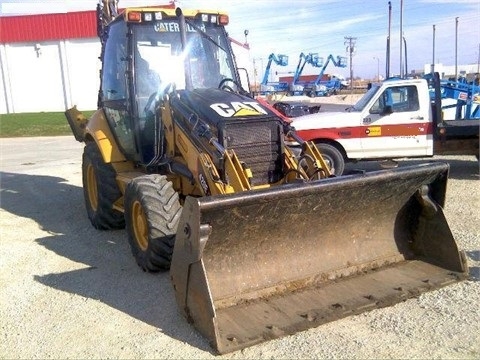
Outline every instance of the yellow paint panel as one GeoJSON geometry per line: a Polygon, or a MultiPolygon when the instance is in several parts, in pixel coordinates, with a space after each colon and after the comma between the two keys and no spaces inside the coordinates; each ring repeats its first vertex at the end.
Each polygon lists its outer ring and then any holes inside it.
{"type": "Polygon", "coordinates": [[[116,144],[115,139],[113,135],[108,126],[106,119],[102,110],[97,110],[92,116],[89,120],[87,127],[87,133],[90,134],[97,144],[104,160],[106,163],[127,161],[116,144]]]}
{"type": "Polygon", "coordinates": [[[239,110],[234,114],[235,117],[240,116],[253,116],[264,115],[258,111],[254,109],[251,109],[243,108],[239,110]]]}

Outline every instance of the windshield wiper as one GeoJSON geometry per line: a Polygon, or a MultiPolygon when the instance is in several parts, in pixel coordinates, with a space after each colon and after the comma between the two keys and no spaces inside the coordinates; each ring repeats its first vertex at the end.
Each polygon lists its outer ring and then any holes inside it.
{"type": "Polygon", "coordinates": [[[185,22],[189,25],[195,30],[204,38],[205,38],[211,42],[216,46],[221,49],[225,52],[228,52],[219,44],[209,35],[200,28],[194,24],[194,23],[187,19],[185,19],[185,22]]]}

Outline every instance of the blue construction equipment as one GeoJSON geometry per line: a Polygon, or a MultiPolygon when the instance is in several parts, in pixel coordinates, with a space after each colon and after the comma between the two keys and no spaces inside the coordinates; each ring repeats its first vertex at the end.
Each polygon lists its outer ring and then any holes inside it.
{"type": "Polygon", "coordinates": [[[278,92],[287,91],[289,86],[288,82],[268,82],[269,75],[272,62],[273,62],[277,65],[282,66],[288,66],[288,56],[286,55],[279,54],[278,57],[273,53],[269,55],[267,66],[265,70],[263,79],[260,85],[260,94],[265,95],[278,92]]]}
{"type": "Polygon", "coordinates": [[[480,119],[480,86],[473,83],[467,83],[465,78],[461,78],[456,81],[445,80],[441,81],[442,95],[443,93],[444,98],[452,99],[456,100],[456,103],[442,105],[442,109],[444,110],[455,108],[455,119],[462,119],[467,120],[476,119],[480,119]]]}
{"type": "Polygon", "coordinates": [[[323,67],[323,58],[319,57],[317,53],[313,53],[305,54],[302,52],[299,57],[299,60],[293,80],[289,87],[290,91],[290,95],[303,95],[306,82],[300,82],[299,80],[304,68],[307,63],[315,67],[323,67]]]}
{"type": "MultiPolygon", "coordinates": [[[[480,119],[480,86],[475,81],[467,82],[466,78],[462,77],[457,79],[440,80],[440,84],[442,103],[442,109],[445,120],[467,120],[480,119]]],[[[431,77],[431,73],[424,76],[428,81],[431,77]]],[[[433,89],[430,94],[433,96],[433,89]]]]}
{"type": "Polygon", "coordinates": [[[307,83],[304,88],[304,93],[310,97],[321,96],[328,96],[336,93],[341,87],[341,83],[340,79],[332,77],[331,79],[327,80],[322,80],[325,70],[331,61],[335,67],[339,67],[343,68],[347,66],[347,57],[336,56],[336,60],[333,55],[329,55],[318,76],[313,83],[307,83]]]}

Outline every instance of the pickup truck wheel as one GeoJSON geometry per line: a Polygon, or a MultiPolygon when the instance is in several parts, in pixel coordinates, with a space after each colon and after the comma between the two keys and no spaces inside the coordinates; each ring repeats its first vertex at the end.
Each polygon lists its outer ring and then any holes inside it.
{"type": "Polygon", "coordinates": [[[88,216],[93,226],[99,230],[120,229],[125,227],[124,215],[120,211],[113,209],[113,204],[122,196],[115,179],[116,175],[115,171],[111,165],[104,162],[95,142],[87,142],[84,151],[82,161],[82,174],[84,197],[88,216]]]}
{"type": "Polygon", "coordinates": [[[335,147],[329,144],[323,143],[317,143],[316,145],[321,154],[323,158],[327,163],[330,167],[332,174],[336,176],[340,176],[343,174],[345,167],[345,162],[342,153],[335,147]]]}
{"type": "Polygon", "coordinates": [[[137,263],[144,271],[155,272],[169,269],[171,261],[177,228],[182,209],[177,192],[173,189],[173,185],[165,176],[154,174],[139,177],[132,180],[127,186],[125,193],[125,218],[130,246],[137,263]]]}

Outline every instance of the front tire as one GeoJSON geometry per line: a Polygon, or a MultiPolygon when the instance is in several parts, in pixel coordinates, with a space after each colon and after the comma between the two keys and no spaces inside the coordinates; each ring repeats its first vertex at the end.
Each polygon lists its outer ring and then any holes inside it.
{"type": "Polygon", "coordinates": [[[173,185],[165,176],[154,174],[133,179],[127,186],[125,194],[125,218],[130,246],[137,263],[144,271],[155,272],[169,269],[171,262],[176,233],[182,209],[177,192],[173,189],[173,185]]]}
{"type": "Polygon", "coordinates": [[[113,208],[113,204],[122,196],[115,179],[116,175],[115,171],[111,165],[104,162],[97,145],[93,142],[89,142],[85,145],[82,161],[82,175],[85,203],[88,216],[93,226],[100,230],[121,229],[125,227],[125,223],[123,214],[113,208]]]}
{"type": "Polygon", "coordinates": [[[337,176],[341,176],[345,169],[345,161],[343,156],[341,152],[334,146],[329,144],[323,143],[317,143],[316,145],[321,154],[323,158],[328,164],[333,175],[337,176]]]}

